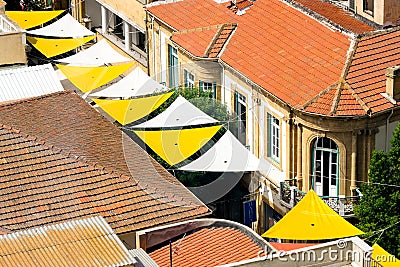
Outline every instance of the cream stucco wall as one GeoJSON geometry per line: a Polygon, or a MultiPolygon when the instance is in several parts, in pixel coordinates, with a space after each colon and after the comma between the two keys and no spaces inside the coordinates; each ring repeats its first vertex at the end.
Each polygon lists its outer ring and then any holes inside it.
{"type": "Polygon", "coordinates": [[[104,6],[115,14],[119,15],[123,19],[132,22],[133,26],[137,27],[143,31],[147,28],[145,22],[146,14],[144,9],[144,5],[140,2],[136,0],[117,0],[119,1],[111,0],[95,0],[99,3],[104,6]]]}
{"type": "Polygon", "coordinates": [[[23,41],[25,37],[25,34],[21,32],[14,32],[10,33],[0,33],[0,65],[11,64],[26,64],[27,60],[25,50],[25,45],[23,41]]]}

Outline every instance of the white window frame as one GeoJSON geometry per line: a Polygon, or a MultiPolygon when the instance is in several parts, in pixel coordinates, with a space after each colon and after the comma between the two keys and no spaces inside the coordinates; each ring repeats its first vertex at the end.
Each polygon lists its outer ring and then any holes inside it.
{"type": "Polygon", "coordinates": [[[281,139],[280,120],[270,113],[268,113],[268,135],[269,133],[268,140],[268,156],[273,160],[278,163],[280,163],[280,157],[281,147],[280,143],[281,139]]]}

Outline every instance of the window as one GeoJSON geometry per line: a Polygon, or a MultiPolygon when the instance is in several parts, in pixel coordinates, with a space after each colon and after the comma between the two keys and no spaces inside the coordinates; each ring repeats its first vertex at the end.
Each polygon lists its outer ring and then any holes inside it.
{"type": "Polygon", "coordinates": [[[199,86],[201,91],[205,92],[209,92],[210,93],[210,97],[215,98],[216,98],[216,84],[215,82],[211,82],[199,81],[199,86]]]}
{"type": "Polygon", "coordinates": [[[238,121],[237,134],[236,136],[240,142],[244,145],[246,145],[246,115],[247,117],[246,110],[246,97],[241,94],[237,92],[235,92],[234,110],[238,121]]]}
{"type": "Polygon", "coordinates": [[[280,122],[277,118],[272,115],[268,113],[267,117],[267,121],[268,125],[267,124],[268,132],[268,144],[267,142],[268,148],[268,157],[279,163],[280,161],[280,122]]]}
{"type": "Polygon", "coordinates": [[[169,70],[169,86],[170,88],[174,88],[178,86],[178,81],[179,83],[178,76],[178,60],[177,49],[169,45],[169,66],[168,64],[169,70]]]}
{"type": "Polygon", "coordinates": [[[194,87],[194,75],[186,70],[184,70],[185,87],[188,88],[193,89],[194,87]]]}
{"type": "Polygon", "coordinates": [[[313,187],[317,194],[321,196],[337,196],[338,194],[337,190],[338,190],[338,148],[335,142],[329,138],[323,137],[318,137],[312,142],[313,171],[312,173],[313,179],[312,181],[313,187]]]}
{"type": "Polygon", "coordinates": [[[145,52],[146,50],[146,38],[145,34],[136,29],[135,29],[137,32],[137,38],[138,42],[137,47],[143,51],[145,52]]]}
{"type": "Polygon", "coordinates": [[[368,14],[372,16],[373,16],[374,10],[374,0],[363,0],[363,11],[368,14]]]}

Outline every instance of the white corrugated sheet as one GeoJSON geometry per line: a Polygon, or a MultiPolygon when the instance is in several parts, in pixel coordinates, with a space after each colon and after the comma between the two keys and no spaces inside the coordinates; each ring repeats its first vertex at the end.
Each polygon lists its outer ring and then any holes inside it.
{"type": "Polygon", "coordinates": [[[51,64],[44,64],[46,65],[41,65],[29,67],[13,68],[0,71],[0,102],[10,101],[29,98],[48,94],[64,90],[51,64]]]}

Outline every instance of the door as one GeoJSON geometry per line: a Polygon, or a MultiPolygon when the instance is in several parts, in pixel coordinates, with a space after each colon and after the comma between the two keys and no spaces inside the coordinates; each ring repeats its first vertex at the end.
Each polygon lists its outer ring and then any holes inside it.
{"type": "Polygon", "coordinates": [[[332,140],[328,138],[319,138],[315,142],[313,150],[314,154],[313,171],[313,183],[315,192],[320,196],[327,196],[336,197],[338,194],[338,152],[336,143],[332,140]]]}

